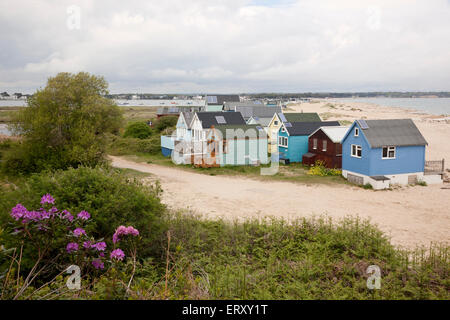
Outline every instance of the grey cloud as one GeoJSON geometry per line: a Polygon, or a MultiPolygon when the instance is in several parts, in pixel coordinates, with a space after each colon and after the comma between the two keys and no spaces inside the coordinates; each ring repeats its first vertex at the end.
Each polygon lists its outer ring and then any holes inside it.
{"type": "Polygon", "coordinates": [[[325,0],[283,1],[281,6],[273,1],[219,0],[119,1],[47,1],[3,0],[0,5],[0,90],[31,91],[45,84],[46,78],[62,71],[86,71],[105,76],[111,85],[111,91],[181,92],[208,91],[221,92],[391,90],[449,90],[450,80],[450,4],[447,0],[417,1],[361,1],[351,0],[341,1],[325,0]],[[81,30],[67,29],[67,6],[76,5],[81,8],[81,30]]]}

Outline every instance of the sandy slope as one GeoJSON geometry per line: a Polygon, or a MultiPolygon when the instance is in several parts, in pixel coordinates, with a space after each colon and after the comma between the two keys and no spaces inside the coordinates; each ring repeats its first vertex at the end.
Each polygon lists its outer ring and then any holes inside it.
{"type": "Polygon", "coordinates": [[[375,191],[343,185],[330,186],[324,185],[308,185],[286,182],[261,181],[240,177],[212,176],[188,172],[184,170],[129,161],[118,157],[111,157],[116,167],[133,169],[154,174],[154,179],[159,179],[164,190],[163,202],[174,209],[189,209],[210,218],[222,217],[227,219],[268,216],[282,217],[289,219],[299,217],[326,214],[334,218],[340,218],[349,215],[358,215],[363,218],[369,218],[390,236],[394,244],[410,247],[417,245],[429,245],[431,241],[450,243],[450,189],[441,189],[443,185],[423,187],[418,186],[389,191],[375,191]]]}

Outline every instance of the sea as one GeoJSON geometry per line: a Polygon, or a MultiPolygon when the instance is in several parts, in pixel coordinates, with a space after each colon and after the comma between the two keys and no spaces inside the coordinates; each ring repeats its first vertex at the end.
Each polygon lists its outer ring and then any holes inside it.
{"type": "MultiPolygon", "coordinates": [[[[397,98],[376,97],[372,98],[331,98],[332,101],[345,102],[353,102],[370,103],[382,106],[399,107],[418,110],[418,111],[436,115],[450,115],[450,98],[397,98]]],[[[160,107],[164,106],[171,107],[175,107],[181,105],[191,105],[193,106],[204,105],[204,100],[116,100],[116,103],[120,106],[147,106],[160,107]]],[[[0,100],[0,107],[11,106],[26,106],[26,100],[0,100]]]]}
{"type": "Polygon", "coordinates": [[[435,115],[444,115],[442,116],[450,115],[450,98],[398,98],[376,97],[371,98],[333,98],[329,100],[341,102],[356,102],[376,104],[376,105],[392,107],[398,107],[412,109],[423,112],[435,115]]]}
{"type": "Polygon", "coordinates": [[[1,123],[0,123],[0,135],[11,135],[11,133],[9,129],[8,131],[7,124],[1,123]]]}

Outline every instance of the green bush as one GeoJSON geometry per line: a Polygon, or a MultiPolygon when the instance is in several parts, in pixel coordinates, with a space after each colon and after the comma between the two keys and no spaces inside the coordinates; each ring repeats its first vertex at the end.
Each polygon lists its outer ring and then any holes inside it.
{"type": "Polygon", "coordinates": [[[149,125],[147,123],[143,122],[135,122],[130,124],[129,124],[126,129],[123,136],[126,138],[128,137],[141,139],[145,139],[151,136],[153,132],[149,125]]]}
{"type": "Polygon", "coordinates": [[[154,127],[159,132],[161,132],[167,128],[173,127],[176,126],[178,120],[178,116],[164,116],[166,117],[162,117],[157,120],[154,127]]]}
{"type": "Polygon", "coordinates": [[[161,190],[158,184],[153,186],[145,186],[136,179],[131,179],[115,169],[103,168],[93,168],[81,167],[77,169],[71,168],[65,171],[47,172],[33,175],[20,183],[15,187],[4,187],[0,195],[0,225],[7,225],[11,208],[20,203],[27,207],[33,208],[38,204],[42,195],[48,193],[54,197],[59,208],[65,208],[75,215],[82,210],[88,211],[92,217],[92,226],[86,231],[91,231],[93,236],[97,238],[111,238],[117,226],[122,225],[132,225],[140,231],[144,240],[144,244],[150,251],[150,246],[155,238],[157,238],[162,226],[160,218],[165,211],[165,207],[160,201],[159,197],[161,190]]]}

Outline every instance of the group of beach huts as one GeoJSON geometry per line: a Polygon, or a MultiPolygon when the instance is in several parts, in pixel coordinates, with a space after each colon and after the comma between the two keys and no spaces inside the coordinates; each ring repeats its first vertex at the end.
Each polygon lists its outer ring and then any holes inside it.
{"type": "Polygon", "coordinates": [[[306,165],[314,165],[319,159],[326,167],[342,169],[342,175],[351,182],[362,185],[370,184],[374,189],[385,189],[394,184],[407,185],[423,181],[429,184],[442,182],[442,172],[426,172],[425,150],[427,142],[411,119],[375,120],[356,120],[349,126],[343,126],[337,121],[322,121],[318,113],[284,113],[280,104],[269,105],[255,102],[241,102],[238,95],[208,95],[205,108],[180,108],[176,110],[179,116],[175,132],[170,136],[161,136],[161,148],[164,156],[172,156],[173,160],[180,164],[192,164],[202,167],[209,167],[229,165],[258,165],[276,161],[286,164],[301,162],[306,165]]]}

